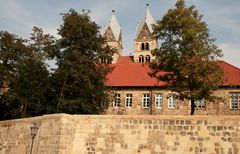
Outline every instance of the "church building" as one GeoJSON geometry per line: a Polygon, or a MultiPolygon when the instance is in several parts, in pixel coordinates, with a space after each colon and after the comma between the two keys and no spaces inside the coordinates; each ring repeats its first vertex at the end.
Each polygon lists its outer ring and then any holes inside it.
{"type": "MultiPolygon", "coordinates": [[[[112,99],[106,112],[106,114],[133,115],[139,114],[150,115],[189,115],[191,110],[190,101],[186,100],[182,101],[177,99],[174,97],[175,93],[166,89],[163,82],[157,80],[147,75],[151,71],[148,65],[155,57],[150,52],[158,47],[158,43],[157,40],[153,38],[152,33],[153,31],[152,26],[155,22],[150,12],[148,7],[145,12],[144,16],[137,26],[136,36],[133,42],[134,46],[133,55],[127,56],[123,56],[122,35],[122,29],[117,19],[114,10],[102,33],[106,40],[108,45],[116,49],[117,51],[113,56],[113,58],[111,62],[114,69],[107,77],[108,79],[106,85],[112,89],[111,93],[112,99]]],[[[197,115],[240,115],[240,69],[224,61],[218,61],[217,63],[224,71],[224,83],[220,85],[218,90],[214,91],[214,95],[221,96],[223,100],[216,102],[210,102],[203,100],[196,101],[195,104],[196,108],[195,113],[197,115]]]]}

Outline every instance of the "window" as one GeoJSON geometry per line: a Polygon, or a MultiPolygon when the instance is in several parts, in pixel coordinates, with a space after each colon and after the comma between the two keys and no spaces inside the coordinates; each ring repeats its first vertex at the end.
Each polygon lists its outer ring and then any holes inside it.
{"type": "Polygon", "coordinates": [[[168,98],[168,108],[175,108],[176,100],[175,99],[175,95],[174,94],[170,94],[168,98]]]}
{"type": "Polygon", "coordinates": [[[145,47],[144,43],[141,43],[141,50],[144,50],[145,48],[145,47]]]}
{"type": "Polygon", "coordinates": [[[111,64],[112,63],[112,59],[110,58],[101,58],[101,64],[111,64]]]}
{"type": "Polygon", "coordinates": [[[143,98],[142,103],[143,108],[149,108],[150,102],[150,94],[143,94],[143,98]]]}
{"type": "Polygon", "coordinates": [[[114,102],[113,103],[113,107],[118,108],[116,107],[120,107],[120,94],[115,94],[114,102]]]}
{"type": "Polygon", "coordinates": [[[145,62],[150,62],[150,55],[146,55],[145,60],[147,61],[145,62]]]}
{"type": "Polygon", "coordinates": [[[106,59],[105,58],[101,58],[100,61],[101,64],[105,64],[106,62],[105,61],[106,59]]]}
{"type": "Polygon", "coordinates": [[[146,47],[145,45],[146,48],[144,49],[149,50],[149,43],[146,43],[146,47]]]}
{"type": "Polygon", "coordinates": [[[111,64],[112,63],[112,59],[108,58],[107,60],[107,64],[111,64]]]}
{"type": "Polygon", "coordinates": [[[132,94],[126,94],[125,105],[126,108],[131,108],[132,106],[132,94]]]}
{"type": "Polygon", "coordinates": [[[141,55],[139,57],[139,62],[142,63],[144,62],[144,57],[145,56],[141,55]]]}
{"type": "Polygon", "coordinates": [[[200,100],[197,100],[193,103],[195,103],[195,108],[198,109],[205,109],[206,108],[206,104],[204,99],[200,100]]]}
{"type": "Polygon", "coordinates": [[[230,98],[231,96],[230,101],[230,109],[240,109],[240,92],[233,92],[231,93],[230,94],[230,98]]]}
{"type": "Polygon", "coordinates": [[[162,107],[163,99],[163,94],[161,93],[157,94],[155,94],[155,107],[157,108],[161,108],[162,107]]]}

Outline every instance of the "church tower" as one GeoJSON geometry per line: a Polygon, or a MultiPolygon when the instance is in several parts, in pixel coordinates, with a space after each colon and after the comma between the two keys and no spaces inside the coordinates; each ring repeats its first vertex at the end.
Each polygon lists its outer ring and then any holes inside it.
{"type": "Polygon", "coordinates": [[[134,61],[137,62],[143,63],[145,62],[149,62],[154,58],[151,53],[151,51],[157,48],[158,46],[157,40],[153,38],[152,32],[153,32],[152,24],[155,24],[155,22],[152,16],[148,7],[149,6],[147,3],[147,8],[144,17],[138,25],[137,28],[136,33],[136,37],[134,41],[134,61]]]}
{"type": "Polygon", "coordinates": [[[116,52],[113,56],[112,62],[113,64],[117,63],[118,58],[122,55],[123,48],[122,45],[122,30],[120,25],[119,24],[115,15],[115,11],[113,10],[112,9],[112,14],[108,22],[104,28],[102,34],[104,35],[102,36],[106,38],[107,44],[105,44],[115,49],[116,51],[116,52]]]}

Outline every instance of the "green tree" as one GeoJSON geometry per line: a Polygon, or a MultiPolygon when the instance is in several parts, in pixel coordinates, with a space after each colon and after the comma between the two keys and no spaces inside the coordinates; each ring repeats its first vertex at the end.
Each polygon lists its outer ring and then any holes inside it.
{"type": "Polygon", "coordinates": [[[33,53],[34,58],[38,59],[40,61],[44,62],[47,60],[51,60],[56,56],[58,49],[57,43],[57,39],[51,35],[49,34],[44,34],[42,29],[34,26],[33,28],[33,32],[31,34],[30,40],[29,47],[33,53]]]}
{"type": "Polygon", "coordinates": [[[72,9],[67,13],[63,14],[63,23],[60,27],[59,32],[61,39],[59,40],[60,46],[58,57],[58,68],[53,75],[53,81],[55,81],[55,86],[58,93],[57,112],[61,112],[72,113],[76,114],[79,113],[101,113],[104,109],[103,103],[107,102],[107,95],[105,92],[106,89],[104,84],[106,79],[106,75],[111,69],[108,65],[104,64],[100,64],[100,59],[103,58],[110,59],[114,52],[108,46],[104,46],[104,40],[100,34],[98,25],[90,19],[89,14],[90,13],[83,10],[80,14],[72,9]]]}
{"type": "Polygon", "coordinates": [[[152,70],[151,75],[155,77],[159,80],[164,81],[171,91],[177,92],[177,98],[182,100],[186,99],[191,101],[191,115],[193,115],[195,110],[195,101],[203,99],[213,101],[217,99],[212,92],[222,83],[222,74],[223,72],[216,62],[216,58],[221,57],[222,55],[222,51],[218,49],[214,43],[215,39],[211,38],[206,23],[202,21],[202,17],[195,8],[195,6],[186,7],[184,0],[178,0],[174,9],[170,9],[161,20],[157,21],[157,23],[154,27],[154,36],[161,41],[161,47],[152,53],[157,57],[150,66],[152,70]],[[160,72],[166,72],[164,73],[158,73],[160,72]]]}
{"type": "Polygon", "coordinates": [[[8,118],[14,118],[34,116],[39,115],[46,114],[46,111],[48,104],[47,96],[49,88],[49,74],[47,69],[45,65],[40,61],[38,61],[34,58],[30,56],[25,58],[21,60],[17,67],[18,71],[14,79],[9,86],[9,90],[6,96],[6,102],[7,100],[11,109],[8,113],[8,118]]]}
{"type": "Polygon", "coordinates": [[[21,58],[25,55],[26,55],[27,49],[26,51],[27,47],[23,44],[27,42],[26,41],[22,39],[17,37],[16,35],[9,33],[5,31],[1,31],[0,34],[0,83],[0,119],[3,119],[8,116],[5,114],[12,109],[9,108],[9,103],[10,102],[6,101],[5,96],[9,88],[10,83],[11,84],[15,77],[17,72],[17,65],[18,65],[21,58]]]}
{"type": "Polygon", "coordinates": [[[43,32],[40,28],[34,27],[31,39],[30,41],[23,40],[14,35],[4,32],[2,36],[0,41],[2,46],[1,51],[1,70],[4,74],[4,78],[1,80],[3,84],[8,90],[3,93],[2,97],[2,101],[4,106],[2,114],[1,119],[17,118],[21,117],[34,116],[49,113],[51,109],[51,99],[53,98],[51,89],[50,85],[49,74],[45,60],[50,58],[53,52],[56,47],[55,39],[51,36],[47,34],[43,34],[43,32]]]}

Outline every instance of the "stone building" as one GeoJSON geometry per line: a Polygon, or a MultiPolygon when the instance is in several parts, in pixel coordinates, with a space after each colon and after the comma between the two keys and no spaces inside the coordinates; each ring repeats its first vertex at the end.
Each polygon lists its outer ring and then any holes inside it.
{"type": "MultiPolygon", "coordinates": [[[[138,24],[135,38],[133,41],[134,44],[133,55],[129,56],[123,56],[122,39],[122,30],[113,11],[111,18],[105,27],[102,34],[107,40],[107,45],[114,47],[118,51],[113,57],[112,64],[114,68],[111,74],[108,75],[107,86],[113,89],[113,99],[109,107],[106,111],[106,114],[149,114],[172,115],[189,115],[190,111],[190,101],[182,101],[175,98],[173,92],[166,90],[163,83],[149,76],[150,69],[147,63],[154,59],[151,53],[151,51],[158,47],[158,43],[156,39],[153,38],[152,34],[153,30],[151,25],[155,23],[148,8],[147,7],[144,17],[138,24]]],[[[224,70],[224,83],[218,87],[220,88],[214,92],[214,94],[223,98],[223,100],[214,103],[205,101],[204,100],[196,101],[196,109],[195,114],[202,115],[240,115],[240,69],[224,61],[217,61],[218,65],[224,70]]]]}

